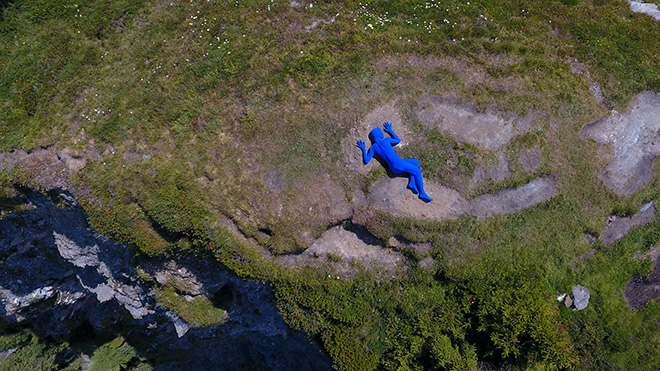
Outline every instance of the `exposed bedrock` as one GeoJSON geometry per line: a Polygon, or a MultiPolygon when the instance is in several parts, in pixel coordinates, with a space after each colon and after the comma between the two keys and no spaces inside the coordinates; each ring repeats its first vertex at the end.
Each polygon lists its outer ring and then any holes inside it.
{"type": "Polygon", "coordinates": [[[622,113],[614,111],[595,121],[584,126],[581,131],[581,137],[593,139],[598,145],[601,153],[609,157],[609,161],[599,174],[600,179],[613,191],[620,195],[632,194],[645,185],[651,180],[653,160],[660,154],[660,93],[644,92],[632,100],[626,112],[622,113]]]}
{"type": "Polygon", "coordinates": [[[369,197],[370,204],[383,211],[402,216],[431,219],[439,221],[455,219],[464,214],[474,215],[482,219],[497,215],[506,214],[523,210],[550,199],[557,193],[556,177],[552,176],[538,177],[527,184],[492,194],[486,194],[470,200],[466,199],[456,191],[431,181],[425,181],[426,192],[433,197],[435,201],[428,203],[423,202],[407,188],[408,177],[398,177],[381,179],[372,186],[369,197]]]}
{"type": "Polygon", "coordinates": [[[654,202],[648,202],[642,206],[639,212],[632,216],[628,217],[621,217],[613,215],[609,216],[606,222],[606,226],[600,235],[604,245],[610,245],[619,239],[627,235],[630,230],[634,227],[647,224],[653,221],[658,216],[655,207],[654,202]]]}
{"type": "Polygon", "coordinates": [[[135,255],[127,247],[107,239],[95,232],[87,223],[87,216],[69,193],[61,192],[61,209],[37,192],[26,192],[23,202],[25,211],[6,215],[0,221],[0,311],[4,321],[27,323],[37,334],[66,340],[83,327],[87,333],[112,337],[121,333],[142,357],[158,359],[164,363],[155,368],[163,370],[196,369],[233,369],[236,365],[249,364],[261,369],[285,370],[294,369],[332,369],[330,361],[303,332],[291,330],[281,317],[269,285],[241,280],[224,270],[218,263],[194,259],[146,259],[135,255]],[[157,303],[154,285],[173,284],[186,299],[203,295],[215,302],[221,302],[229,318],[222,324],[208,327],[195,327],[157,303]],[[141,267],[139,276],[135,266],[141,267]]]}
{"type": "Polygon", "coordinates": [[[328,266],[341,277],[352,276],[359,270],[358,266],[367,269],[377,269],[378,273],[391,277],[398,277],[405,268],[403,264],[405,258],[402,254],[386,247],[364,228],[357,226],[346,227],[342,226],[336,226],[327,230],[302,253],[298,255],[286,255],[278,258],[278,263],[296,267],[309,265],[319,267],[323,265],[328,266]]]}
{"type": "Polygon", "coordinates": [[[459,99],[429,95],[423,95],[418,100],[418,107],[415,112],[420,121],[430,127],[436,127],[444,134],[450,136],[463,143],[470,143],[484,150],[496,151],[510,142],[513,138],[530,130],[534,121],[540,117],[540,113],[535,112],[523,118],[519,118],[515,113],[491,110],[479,112],[474,105],[463,104],[459,99]]]}

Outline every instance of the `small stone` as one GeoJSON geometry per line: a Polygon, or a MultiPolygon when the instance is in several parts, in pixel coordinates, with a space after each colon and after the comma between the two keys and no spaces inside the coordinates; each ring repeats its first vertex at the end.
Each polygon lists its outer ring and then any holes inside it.
{"type": "Polygon", "coordinates": [[[581,310],[587,307],[590,296],[588,289],[585,287],[580,285],[576,285],[572,287],[572,291],[574,298],[574,304],[575,310],[581,310]]]}
{"type": "Polygon", "coordinates": [[[572,306],[573,302],[573,301],[570,296],[566,295],[566,297],[564,301],[565,306],[570,308],[572,306]]]}
{"type": "Polygon", "coordinates": [[[179,318],[178,318],[173,321],[173,322],[177,335],[180,338],[184,336],[188,331],[190,327],[186,322],[179,318]]]}

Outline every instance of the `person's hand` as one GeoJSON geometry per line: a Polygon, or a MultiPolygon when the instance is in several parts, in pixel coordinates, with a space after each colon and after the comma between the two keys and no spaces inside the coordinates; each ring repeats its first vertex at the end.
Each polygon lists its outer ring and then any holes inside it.
{"type": "Polygon", "coordinates": [[[384,122],[384,127],[386,132],[388,132],[388,133],[392,131],[392,124],[388,122],[386,122],[385,124],[384,122]]]}
{"type": "Polygon", "coordinates": [[[358,140],[356,146],[362,149],[363,150],[367,149],[366,148],[366,146],[364,142],[365,141],[359,140],[358,140]]]}

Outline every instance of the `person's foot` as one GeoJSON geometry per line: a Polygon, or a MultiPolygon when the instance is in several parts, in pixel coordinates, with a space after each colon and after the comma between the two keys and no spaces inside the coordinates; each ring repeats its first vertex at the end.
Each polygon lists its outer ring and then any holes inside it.
{"type": "Polygon", "coordinates": [[[419,195],[420,198],[428,202],[434,201],[425,193],[423,193],[419,195]]]}
{"type": "Polygon", "coordinates": [[[409,181],[408,188],[410,188],[414,194],[420,193],[419,192],[416,186],[412,180],[410,183],[409,181]]]}

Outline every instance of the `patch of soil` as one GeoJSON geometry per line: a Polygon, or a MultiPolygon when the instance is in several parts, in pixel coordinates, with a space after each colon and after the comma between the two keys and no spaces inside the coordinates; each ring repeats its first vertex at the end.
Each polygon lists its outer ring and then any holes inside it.
{"type": "Polygon", "coordinates": [[[476,166],[472,177],[468,186],[468,189],[475,189],[486,180],[491,179],[495,182],[501,182],[513,176],[510,166],[510,163],[507,157],[506,151],[501,150],[496,153],[497,162],[492,164],[480,164],[476,166]]]}
{"type": "Polygon", "coordinates": [[[69,172],[75,172],[81,169],[86,165],[87,159],[87,153],[83,152],[77,153],[67,148],[57,151],[54,145],[39,148],[29,153],[22,149],[18,149],[14,151],[6,153],[0,153],[0,169],[5,169],[9,170],[20,169],[32,180],[48,190],[56,188],[66,189],[69,182],[69,172]]]}
{"type": "Polygon", "coordinates": [[[401,237],[394,236],[389,238],[388,243],[390,246],[395,247],[399,249],[407,249],[411,248],[413,249],[422,256],[428,254],[431,250],[433,246],[429,243],[412,243],[401,237]]]}
{"type": "Polygon", "coordinates": [[[401,142],[396,146],[399,148],[406,146],[409,142],[411,138],[410,130],[403,124],[399,110],[396,101],[392,101],[384,105],[376,108],[369,113],[359,122],[358,126],[350,129],[347,136],[342,140],[341,145],[348,168],[365,176],[371,169],[381,165],[376,160],[372,160],[369,164],[364,164],[362,153],[360,149],[356,146],[357,140],[363,140],[367,145],[367,150],[371,144],[369,134],[372,129],[377,127],[383,129],[384,122],[390,122],[395,133],[401,138],[401,142]]]}
{"type": "Polygon", "coordinates": [[[651,180],[653,160],[660,154],[660,93],[644,92],[632,100],[625,114],[614,111],[599,119],[584,126],[580,133],[583,138],[590,138],[597,142],[602,156],[610,156],[610,162],[599,172],[599,177],[611,190],[620,195],[632,194],[651,180]]]}
{"type": "Polygon", "coordinates": [[[446,135],[453,137],[460,142],[473,144],[483,150],[496,151],[508,143],[515,137],[524,133],[530,129],[532,122],[538,118],[539,113],[533,113],[524,118],[518,118],[516,114],[509,112],[497,111],[490,109],[484,112],[479,112],[473,104],[467,104],[458,98],[442,97],[427,94],[420,97],[417,102],[419,107],[414,111],[422,123],[430,127],[436,127],[446,135]]]}
{"type": "MultiPolygon", "coordinates": [[[[467,72],[471,68],[466,61],[459,59],[450,57],[424,56],[416,54],[408,54],[400,56],[387,56],[382,58],[377,61],[376,65],[380,70],[385,71],[403,68],[406,69],[414,68],[427,71],[439,69],[445,69],[457,74],[462,74],[467,72]]],[[[480,72],[475,74],[486,77],[487,73],[483,67],[476,67],[480,72]]]]}
{"type": "Polygon", "coordinates": [[[436,220],[440,221],[454,219],[463,214],[470,214],[482,218],[519,211],[548,200],[554,196],[557,191],[555,176],[544,176],[536,179],[524,185],[506,190],[493,194],[487,194],[468,201],[459,192],[430,181],[425,181],[425,190],[435,200],[429,203],[423,202],[407,188],[408,177],[400,177],[381,179],[372,186],[369,197],[369,204],[381,210],[395,215],[436,220]]]}
{"type": "Polygon", "coordinates": [[[537,146],[533,147],[524,149],[520,151],[518,160],[520,163],[524,171],[529,172],[534,172],[538,168],[542,154],[540,148],[537,146]]]}
{"type": "Polygon", "coordinates": [[[657,301],[660,297],[660,264],[657,260],[653,269],[646,277],[636,274],[626,286],[624,293],[625,298],[627,303],[632,310],[637,311],[643,310],[650,301],[657,301]]]}
{"type": "MultiPolygon", "coordinates": [[[[304,222],[296,232],[306,244],[312,243],[315,237],[328,226],[350,218],[353,213],[354,204],[348,201],[346,195],[346,189],[334,182],[328,174],[319,174],[314,177],[315,181],[313,184],[302,184],[294,185],[292,191],[286,196],[289,198],[288,205],[284,205],[284,212],[282,213],[282,204],[279,204],[276,214],[278,218],[282,215],[304,222]]],[[[275,205],[282,200],[278,197],[274,197],[275,205]]]]}
{"type": "Polygon", "coordinates": [[[269,169],[263,176],[262,180],[266,188],[272,191],[278,192],[284,189],[287,185],[286,178],[279,169],[277,167],[269,169]]]}
{"type": "Polygon", "coordinates": [[[627,217],[609,216],[605,228],[601,234],[601,238],[605,246],[610,245],[627,234],[631,228],[641,225],[647,224],[654,220],[657,216],[657,213],[653,201],[643,205],[638,213],[631,217],[627,217]]]}

